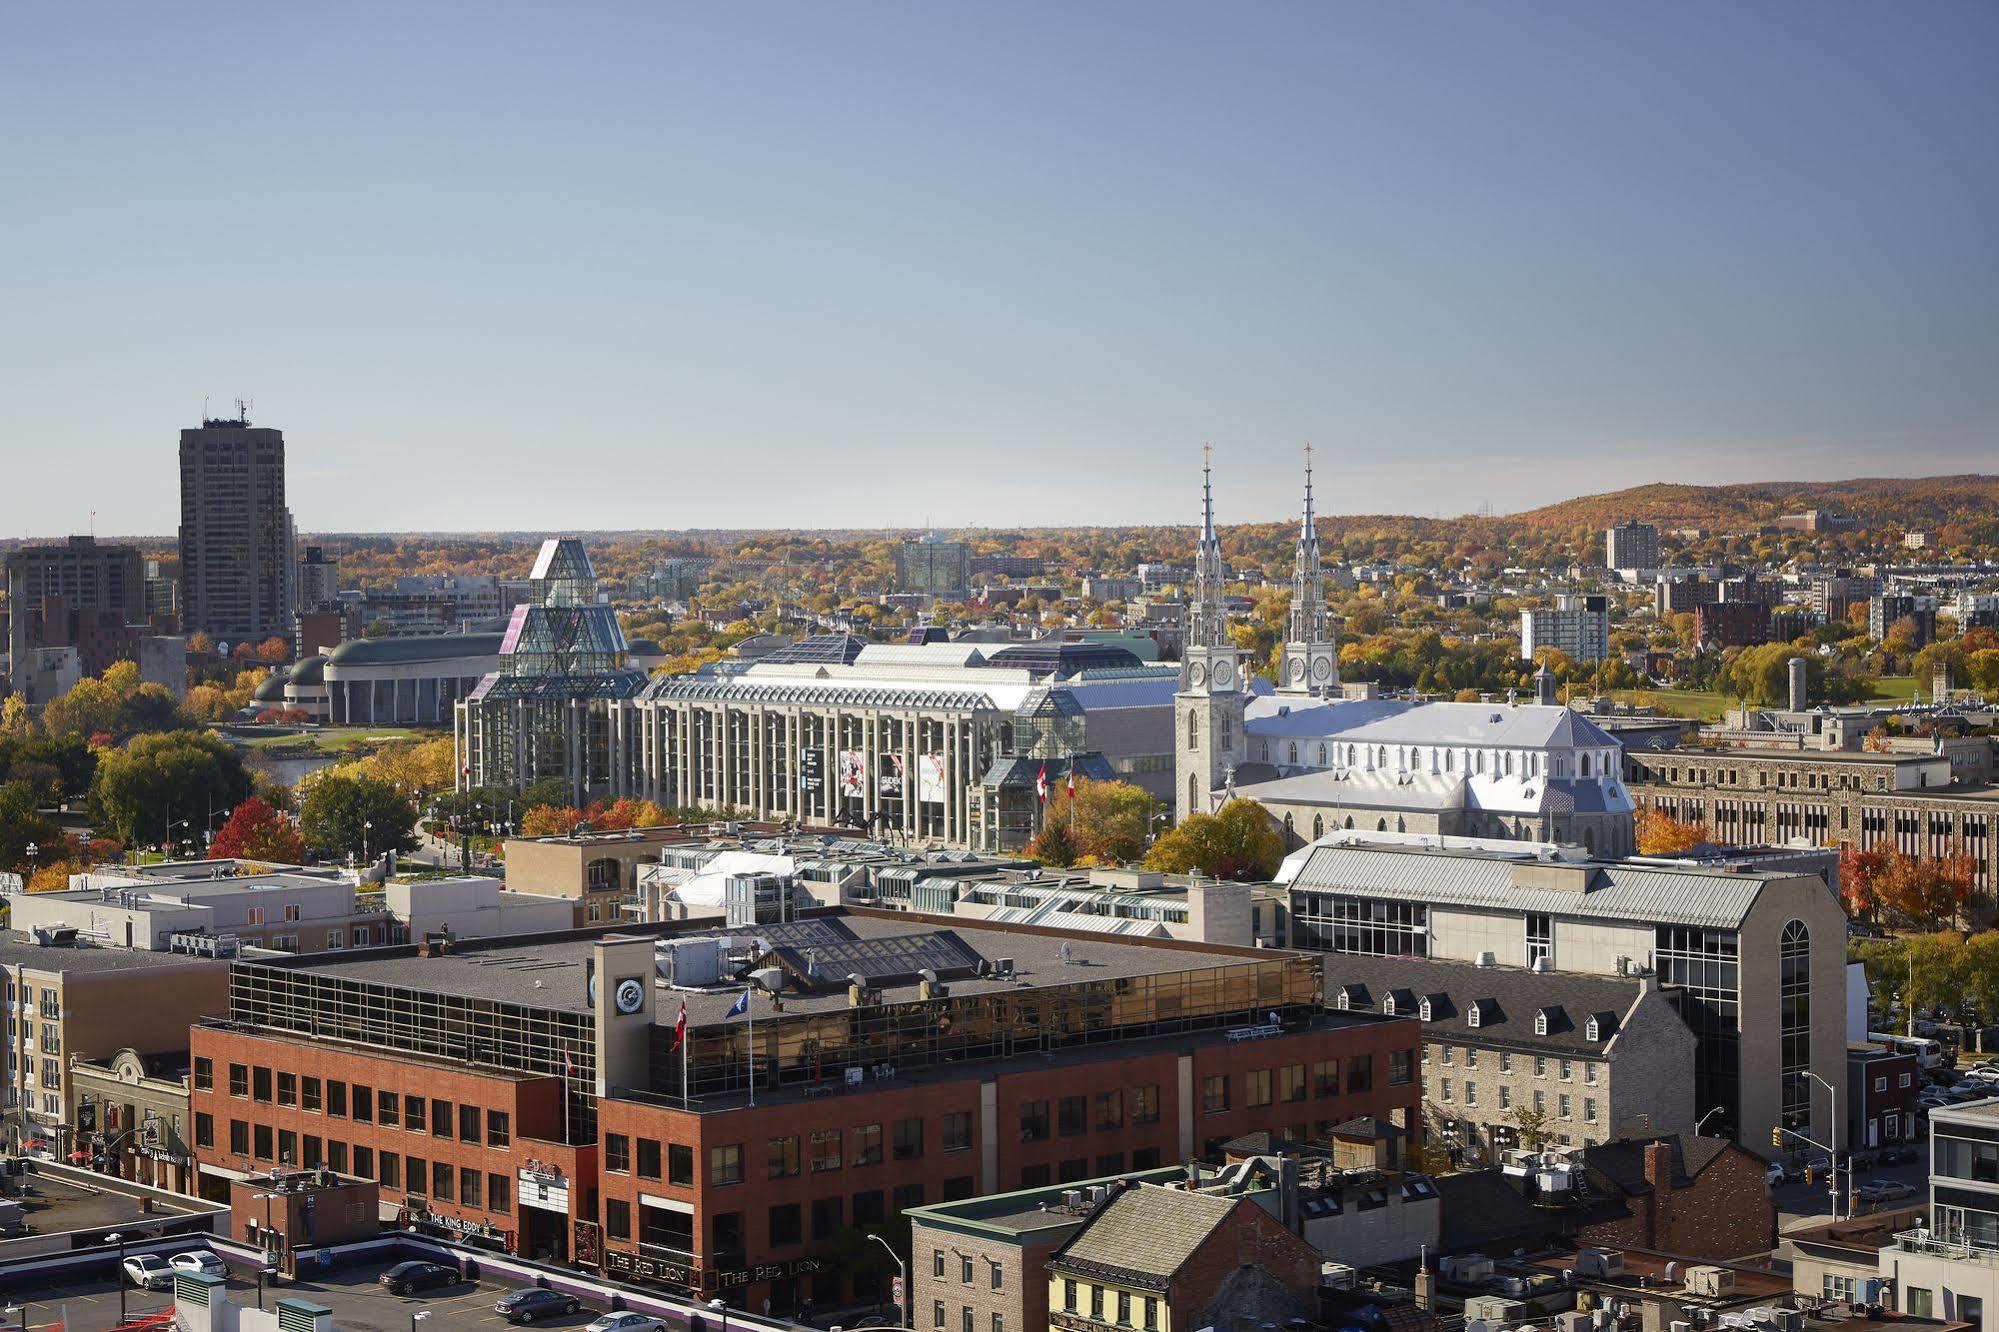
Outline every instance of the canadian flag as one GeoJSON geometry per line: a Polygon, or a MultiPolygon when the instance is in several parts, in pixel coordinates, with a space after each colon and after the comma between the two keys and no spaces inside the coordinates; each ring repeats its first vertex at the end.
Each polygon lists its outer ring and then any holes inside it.
{"type": "Polygon", "coordinates": [[[1069,766],[1067,781],[1067,794],[1070,799],[1074,799],[1076,792],[1076,781],[1074,761],[1072,756],[1069,766]]]}
{"type": "Polygon", "coordinates": [[[1048,783],[1045,761],[1039,769],[1036,782],[1036,791],[1039,802],[1045,805],[1048,799],[1048,783]]]}
{"type": "Polygon", "coordinates": [[[686,1002],[683,996],[680,1002],[678,1017],[675,1026],[675,1037],[668,1053],[677,1052],[685,1038],[687,1027],[687,1013],[686,1002]]]}

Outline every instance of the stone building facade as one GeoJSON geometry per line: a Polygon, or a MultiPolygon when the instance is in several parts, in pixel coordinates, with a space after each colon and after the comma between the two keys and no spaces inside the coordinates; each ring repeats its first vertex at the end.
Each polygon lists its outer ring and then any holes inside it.
{"type": "Polygon", "coordinates": [[[1681,819],[1704,823],[1715,841],[1734,844],[1783,843],[1799,837],[1818,845],[1852,846],[1863,850],[1891,844],[1907,856],[1967,855],[1973,863],[1974,925],[1991,919],[1999,868],[1999,788],[1978,782],[1952,780],[1957,765],[1949,752],[1927,755],[1767,749],[1676,750],[1626,755],[1628,786],[1638,803],[1681,819]]]}

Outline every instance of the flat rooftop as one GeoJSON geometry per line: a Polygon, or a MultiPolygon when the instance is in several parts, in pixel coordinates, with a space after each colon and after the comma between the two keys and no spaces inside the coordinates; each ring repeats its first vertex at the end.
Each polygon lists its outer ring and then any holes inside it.
{"type": "MultiPolygon", "coordinates": [[[[600,938],[641,937],[673,939],[761,937],[800,954],[837,953],[841,971],[816,991],[787,989],[781,997],[785,1014],[845,1010],[849,1005],[846,972],[867,975],[887,1003],[918,998],[917,969],[939,962],[1012,959],[1010,977],[949,973],[943,981],[953,997],[1179,973],[1276,961],[1288,955],[1279,950],[1112,940],[1103,936],[975,924],[909,913],[841,910],[813,914],[786,925],[689,930],[639,926],[624,930],[587,929],[520,940],[465,941],[441,956],[420,956],[415,948],[377,949],[345,956],[321,954],[270,964],[334,978],[575,1013],[590,1012],[585,966],[600,938]]],[[[708,987],[655,987],[654,1024],[671,1026],[684,997],[691,1026],[721,1023],[742,990],[739,981],[708,987]]],[[[771,997],[759,993],[754,1002],[757,1017],[772,1016],[771,997]]]]}
{"type": "Polygon", "coordinates": [[[38,944],[32,935],[19,931],[0,931],[0,966],[73,974],[136,972],[174,967],[217,966],[217,959],[162,951],[99,947],[84,944],[51,947],[38,944]]]}

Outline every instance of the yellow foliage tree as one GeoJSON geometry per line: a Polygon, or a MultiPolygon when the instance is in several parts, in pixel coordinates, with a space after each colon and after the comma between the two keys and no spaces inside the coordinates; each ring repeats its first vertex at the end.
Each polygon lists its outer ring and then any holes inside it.
{"type": "Polygon", "coordinates": [[[1708,828],[1703,822],[1680,820],[1653,807],[1638,809],[1634,821],[1636,848],[1641,855],[1660,856],[1678,855],[1709,839],[1708,828]]]}

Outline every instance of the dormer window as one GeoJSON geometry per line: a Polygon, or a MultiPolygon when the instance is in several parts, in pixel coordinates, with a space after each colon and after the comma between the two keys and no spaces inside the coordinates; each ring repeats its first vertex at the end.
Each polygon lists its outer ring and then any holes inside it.
{"type": "Polygon", "coordinates": [[[1543,1010],[1536,1014],[1534,1029],[1536,1036],[1547,1036],[1549,1029],[1549,1021],[1547,1011],[1543,1010]]]}
{"type": "Polygon", "coordinates": [[[1593,1016],[1587,1021],[1585,1030],[1586,1038],[1592,1042],[1601,1040],[1601,1031],[1598,1019],[1593,1016]]]}
{"type": "Polygon", "coordinates": [[[1350,993],[1343,988],[1336,996],[1335,1005],[1338,1010],[1345,1011],[1350,1009],[1351,1005],[1350,993]]]}
{"type": "Polygon", "coordinates": [[[1427,1022],[1433,1021],[1433,1006],[1430,999],[1426,998],[1419,1004],[1419,1016],[1422,1021],[1427,1022]]]}
{"type": "Polygon", "coordinates": [[[1468,1011],[1467,1021],[1470,1027],[1477,1028],[1481,1025],[1481,1006],[1475,1002],[1468,1011]]]}
{"type": "Polygon", "coordinates": [[[1392,1016],[1396,1015],[1397,1010],[1396,999],[1393,993],[1391,993],[1385,997],[1383,1004],[1383,1010],[1386,1015],[1392,1016]]]}

